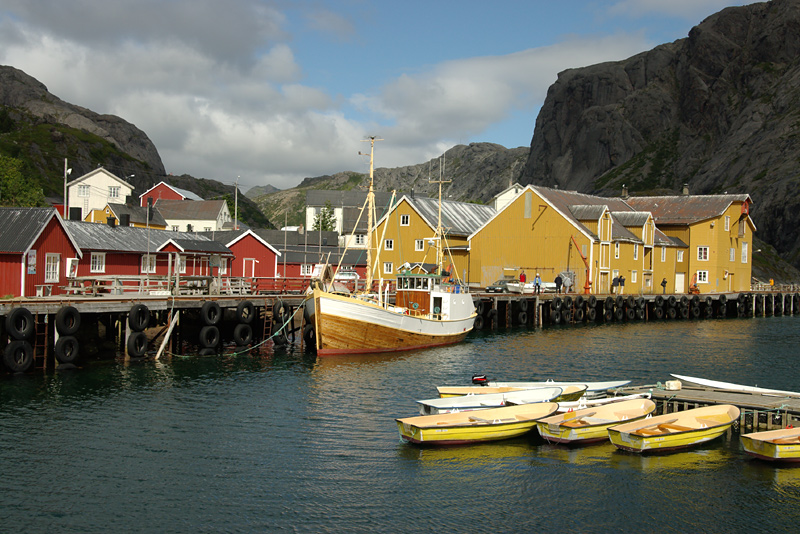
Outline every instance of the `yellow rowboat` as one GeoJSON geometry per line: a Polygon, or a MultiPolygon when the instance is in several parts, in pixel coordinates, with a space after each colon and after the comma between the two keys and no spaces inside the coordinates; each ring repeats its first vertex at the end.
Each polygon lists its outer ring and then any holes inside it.
{"type": "Polygon", "coordinates": [[[401,441],[423,446],[437,446],[466,444],[507,439],[520,436],[532,430],[536,425],[537,420],[552,415],[557,409],[557,402],[527,404],[482,410],[410,417],[396,420],[401,441]]]}
{"type": "Polygon", "coordinates": [[[639,420],[654,412],[656,406],[654,402],[648,399],[634,399],[626,401],[590,407],[576,411],[558,414],[539,420],[537,426],[540,435],[549,442],[568,444],[585,444],[608,440],[608,428],[621,422],[639,420]]]}
{"type": "Polygon", "coordinates": [[[800,428],[782,429],[744,434],[739,437],[746,453],[762,460],[786,462],[800,462],[800,428]]]}
{"type": "Polygon", "coordinates": [[[609,438],[616,447],[622,450],[639,453],[654,452],[666,452],[690,447],[717,438],[727,431],[738,418],[741,410],[732,405],[717,405],[666,414],[637,421],[612,426],[608,428],[609,438]]]}
{"type": "MultiPolygon", "coordinates": [[[[491,386],[442,386],[437,388],[440,397],[445,398],[458,396],[471,395],[500,394],[522,391],[534,388],[522,388],[506,386],[493,387],[491,386]]],[[[562,394],[553,401],[560,402],[576,401],[584,395],[587,389],[585,383],[580,385],[558,386],[562,388],[562,394]]]]}

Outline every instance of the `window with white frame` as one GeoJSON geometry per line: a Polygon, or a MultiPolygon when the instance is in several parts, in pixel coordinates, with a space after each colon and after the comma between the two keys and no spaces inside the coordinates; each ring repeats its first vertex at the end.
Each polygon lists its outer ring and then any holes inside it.
{"type": "Polygon", "coordinates": [[[109,190],[108,194],[109,198],[116,199],[120,198],[120,186],[109,186],[109,190]]]}
{"type": "Polygon", "coordinates": [[[386,239],[384,245],[384,250],[389,251],[394,250],[394,243],[393,239],[386,239]]]}
{"type": "Polygon", "coordinates": [[[424,249],[424,240],[422,239],[418,239],[416,240],[415,241],[415,251],[423,251],[424,249]]]}
{"type": "Polygon", "coordinates": [[[731,247],[729,250],[729,261],[735,261],[735,252],[736,252],[735,248],[731,247]]]}
{"type": "Polygon", "coordinates": [[[187,265],[187,260],[186,256],[179,256],[178,259],[178,269],[180,274],[184,274],[186,273],[187,265]]]}
{"type": "Polygon", "coordinates": [[[631,273],[631,283],[636,283],[637,281],[637,276],[638,272],[636,270],[632,270],[631,273]]]}
{"type": "Polygon", "coordinates": [[[391,262],[384,262],[383,266],[383,270],[384,274],[393,274],[393,263],[391,262]]]}
{"type": "Polygon", "coordinates": [[[678,250],[680,251],[677,251],[676,261],[679,262],[683,262],[684,260],[684,251],[682,250],[678,250]]]}
{"type": "Polygon", "coordinates": [[[667,250],[665,246],[662,246],[661,249],[661,262],[665,262],[666,260],[666,250],[667,250]]]}
{"type": "Polygon", "coordinates": [[[708,283],[708,271],[697,271],[697,283],[708,283]]]}
{"type": "Polygon", "coordinates": [[[106,253],[92,252],[91,254],[90,273],[105,273],[105,267],[106,253]]]}
{"type": "Polygon", "coordinates": [[[725,216],[724,221],[724,229],[725,231],[729,231],[730,229],[730,216],[725,216]]]}
{"type": "Polygon", "coordinates": [[[748,263],[748,243],[746,242],[742,242],[741,257],[741,263],[748,263]]]}
{"type": "Polygon", "coordinates": [[[410,224],[410,215],[406,214],[400,216],[400,225],[403,226],[409,226],[410,224]]]}
{"type": "Polygon", "coordinates": [[[312,272],[313,272],[313,264],[301,264],[301,276],[311,276],[312,272]]]}
{"type": "Polygon", "coordinates": [[[146,254],[142,256],[141,268],[141,272],[145,274],[151,274],[156,272],[156,257],[153,255],[148,255],[146,254]]]}
{"type": "Polygon", "coordinates": [[[89,194],[90,190],[89,185],[79,185],[77,190],[79,198],[80,197],[89,197],[89,194]]]}
{"type": "Polygon", "coordinates": [[[363,234],[356,234],[355,237],[355,244],[358,245],[364,245],[366,241],[366,236],[363,234]]]}
{"type": "Polygon", "coordinates": [[[619,242],[616,242],[615,245],[615,259],[619,259],[620,251],[620,246],[619,242]]]}
{"type": "Polygon", "coordinates": [[[708,261],[709,257],[709,247],[707,246],[698,246],[697,251],[697,260],[700,261],[708,261]]]}
{"type": "Polygon", "coordinates": [[[210,227],[204,227],[204,231],[207,232],[208,232],[212,231],[212,228],[210,227]]]}
{"type": "Polygon", "coordinates": [[[60,254],[47,253],[45,261],[45,276],[44,283],[59,283],[60,267],[60,254]]]}
{"type": "Polygon", "coordinates": [[[633,258],[634,260],[638,260],[638,250],[639,252],[638,244],[634,243],[633,254],[633,258]]]}
{"type": "Polygon", "coordinates": [[[179,226],[177,225],[172,225],[172,231],[177,232],[179,231],[179,226]]]}
{"type": "Polygon", "coordinates": [[[228,268],[228,259],[224,258],[220,259],[219,271],[218,271],[220,275],[227,275],[228,268]]]}

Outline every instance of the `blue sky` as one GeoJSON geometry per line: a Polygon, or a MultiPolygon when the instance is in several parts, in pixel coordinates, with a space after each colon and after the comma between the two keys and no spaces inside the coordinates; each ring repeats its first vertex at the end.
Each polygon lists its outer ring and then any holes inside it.
{"type": "Polygon", "coordinates": [[[62,99],[98,112],[119,115],[145,131],[158,148],[168,173],[192,175],[232,183],[238,178],[243,190],[255,185],[295,186],[304,178],[366,168],[360,140],[373,134],[383,138],[376,152],[376,166],[394,167],[424,162],[459,143],[492,142],[509,147],[530,146],[535,120],[548,88],[561,70],[621,59],[686,36],[692,26],[725,7],[744,4],[722,0],[500,1],[427,1],[149,0],[1,0],[0,5],[0,63],[26,71],[62,99]]]}

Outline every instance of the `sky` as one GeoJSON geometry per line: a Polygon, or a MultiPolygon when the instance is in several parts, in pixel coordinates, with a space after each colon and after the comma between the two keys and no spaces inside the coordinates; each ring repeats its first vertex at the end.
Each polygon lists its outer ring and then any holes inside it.
{"type": "Polygon", "coordinates": [[[154,143],[169,174],[186,174],[240,185],[241,190],[269,184],[282,189],[297,186],[303,179],[346,171],[367,172],[369,161],[358,153],[370,149],[364,139],[376,135],[375,167],[394,167],[423,163],[457,144],[492,142],[511,148],[530,145],[536,118],[549,88],[562,70],[622,59],[687,36],[690,28],[726,6],[747,4],[728,0],[504,0],[400,0],[0,0],[0,63],[20,69],[46,85],[49,91],[63,100],[100,113],[118,115],[143,130],[154,143]]]}

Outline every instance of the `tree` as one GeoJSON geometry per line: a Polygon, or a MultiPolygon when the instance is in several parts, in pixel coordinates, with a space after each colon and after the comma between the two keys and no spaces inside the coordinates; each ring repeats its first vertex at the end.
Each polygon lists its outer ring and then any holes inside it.
{"type": "Polygon", "coordinates": [[[0,155],[0,205],[7,206],[29,207],[36,206],[45,206],[44,194],[37,180],[26,180],[23,175],[23,162],[15,158],[0,155]]]}
{"type": "Polygon", "coordinates": [[[325,205],[316,216],[312,230],[333,231],[336,229],[336,221],[333,208],[330,201],[326,201],[325,205]]]}

